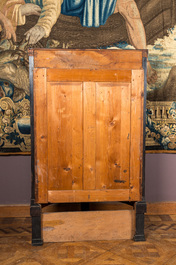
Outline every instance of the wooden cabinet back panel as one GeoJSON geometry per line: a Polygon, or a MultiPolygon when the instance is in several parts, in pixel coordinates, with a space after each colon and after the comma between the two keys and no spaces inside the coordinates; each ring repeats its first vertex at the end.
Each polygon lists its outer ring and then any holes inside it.
{"type": "MultiPolygon", "coordinates": [[[[36,179],[36,201],[40,203],[55,202],[63,202],[117,200],[140,200],[141,194],[141,173],[143,134],[143,97],[144,77],[143,70],[141,70],[142,60],[142,56],[137,55],[140,59],[139,63],[139,70],[127,69],[119,69],[117,61],[115,63],[116,69],[109,69],[106,65],[102,71],[74,69],[74,61],[71,69],[65,71],[58,68],[56,64],[57,51],[54,58],[53,51],[52,58],[54,65],[52,70],[50,61],[50,68],[39,68],[38,61],[36,62],[37,67],[34,68],[34,122],[35,171],[36,179]]],[[[80,56],[76,55],[79,61],[80,56]]],[[[109,61],[109,52],[107,58],[109,61]]]]}
{"type": "Polygon", "coordinates": [[[125,84],[121,85],[113,83],[47,83],[48,99],[47,103],[48,131],[48,190],[54,190],[87,189],[124,188],[129,188],[129,174],[130,114],[130,86],[125,84]],[[127,126],[124,126],[123,120],[127,126]],[[125,102],[121,99],[125,98],[125,102]]]}

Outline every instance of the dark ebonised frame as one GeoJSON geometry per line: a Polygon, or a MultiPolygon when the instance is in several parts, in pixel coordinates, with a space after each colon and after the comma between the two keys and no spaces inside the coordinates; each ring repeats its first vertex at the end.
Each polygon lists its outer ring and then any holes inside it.
{"type": "Polygon", "coordinates": [[[147,206],[145,198],[145,138],[146,120],[146,106],[147,88],[147,57],[143,57],[143,61],[144,77],[144,99],[143,118],[143,154],[142,173],[142,200],[141,202],[137,202],[135,203],[136,219],[136,231],[134,237],[134,241],[145,241],[144,226],[144,215],[147,211],[147,206]]]}
{"type": "Polygon", "coordinates": [[[41,205],[35,203],[35,172],[34,163],[35,159],[34,144],[34,115],[33,96],[33,77],[34,61],[33,52],[29,51],[29,71],[30,91],[30,110],[31,130],[31,202],[30,213],[32,220],[32,245],[35,246],[39,246],[43,244],[42,236],[41,219],[41,205]]]}

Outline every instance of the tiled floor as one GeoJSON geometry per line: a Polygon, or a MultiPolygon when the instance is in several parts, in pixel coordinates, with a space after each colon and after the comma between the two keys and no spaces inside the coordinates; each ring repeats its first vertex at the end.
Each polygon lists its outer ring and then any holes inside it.
{"type": "Polygon", "coordinates": [[[154,216],[145,216],[145,224],[146,242],[135,242],[132,240],[104,241],[84,242],[62,243],[46,243],[42,246],[36,247],[31,246],[31,222],[30,218],[0,218],[0,264],[5,265],[14,265],[18,264],[23,265],[56,265],[73,265],[77,264],[92,265],[105,265],[140,264],[176,265],[176,215],[162,215],[154,216]]]}

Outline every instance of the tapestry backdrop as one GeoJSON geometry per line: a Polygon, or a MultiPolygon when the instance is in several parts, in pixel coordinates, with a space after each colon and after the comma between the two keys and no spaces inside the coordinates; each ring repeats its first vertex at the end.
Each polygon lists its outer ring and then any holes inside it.
{"type": "Polygon", "coordinates": [[[26,153],[30,152],[30,95],[29,91],[28,56],[27,50],[33,47],[75,49],[73,48],[85,49],[89,48],[104,49],[148,49],[149,55],[147,66],[147,93],[146,126],[146,149],[151,150],[176,151],[176,26],[176,0],[68,0],[0,0],[0,37],[0,153],[26,153]]]}

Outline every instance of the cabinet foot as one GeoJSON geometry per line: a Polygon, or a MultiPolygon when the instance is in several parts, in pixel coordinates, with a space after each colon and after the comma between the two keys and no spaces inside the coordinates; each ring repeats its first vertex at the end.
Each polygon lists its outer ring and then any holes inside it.
{"type": "Polygon", "coordinates": [[[145,241],[144,228],[144,213],[145,213],[147,208],[146,203],[145,201],[140,201],[142,202],[137,202],[135,203],[136,217],[136,231],[134,237],[134,241],[145,241]]]}
{"type": "Polygon", "coordinates": [[[42,235],[41,230],[41,205],[37,204],[33,204],[35,205],[31,205],[30,212],[32,220],[32,245],[35,246],[39,246],[43,245],[42,235]]]}

